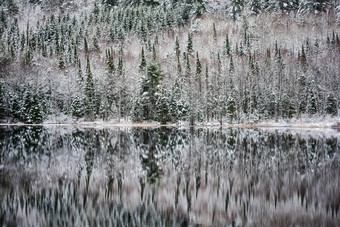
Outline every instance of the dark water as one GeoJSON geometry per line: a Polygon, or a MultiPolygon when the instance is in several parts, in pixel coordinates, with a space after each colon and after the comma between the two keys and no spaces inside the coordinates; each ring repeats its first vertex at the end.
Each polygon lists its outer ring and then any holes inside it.
{"type": "Polygon", "coordinates": [[[32,127],[1,127],[0,132],[0,225],[41,226],[182,226],[198,224],[209,225],[283,226],[294,225],[337,226],[340,222],[340,132],[235,129],[221,129],[132,128],[108,128],[32,127]]]}

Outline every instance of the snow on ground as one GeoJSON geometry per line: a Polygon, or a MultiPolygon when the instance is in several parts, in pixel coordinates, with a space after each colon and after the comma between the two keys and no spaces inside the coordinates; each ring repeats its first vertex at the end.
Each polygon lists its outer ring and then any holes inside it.
{"type": "MultiPolygon", "coordinates": [[[[30,125],[53,126],[68,126],[91,127],[158,127],[162,126],[173,127],[190,127],[189,122],[185,121],[181,121],[177,123],[170,123],[163,125],[158,122],[152,121],[145,122],[135,123],[127,119],[122,119],[118,122],[117,120],[104,121],[98,118],[96,121],[86,121],[82,118],[77,120],[73,118],[66,115],[60,115],[58,116],[50,116],[44,123],[40,124],[26,124],[22,122],[11,123],[5,122],[0,123],[0,126],[9,126],[13,125],[18,126],[30,125]]],[[[230,124],[224,121],[222,127],[235,128],[282,128],[319,129],[340,129],[340,117],[333,117],[327,116],[313,117],[303,116],[305,117],[298,118],[273,120],[269,120],[260,122],[256,122],[234,123],[230,124]]],[[[220,123],[217,121],[213,121],[209,122],[199,122],[195,123],[195,126],[200,127],[220,127],[220,123]]]]}

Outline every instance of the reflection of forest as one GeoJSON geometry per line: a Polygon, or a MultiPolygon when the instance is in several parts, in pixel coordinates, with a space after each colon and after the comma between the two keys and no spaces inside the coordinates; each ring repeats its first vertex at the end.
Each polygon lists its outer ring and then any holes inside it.
{"type": "Polygon", "coordinates": [[[75,225],[119,224],[126,223],[133,225],[182,224],[187,222],[209,224],[291,225],[336,225],[340,220],[339,208],[340,204],[340,146],[338,133],[319,133],[238,129],[219,130],[202,128],[194,129],[158,128],[151,129],[135,128],[122,128],[106,129],[18,127],[19,128],[0,129],[0,182],[0,220],[1,224],[18,223],[61,225],[68,223],[75,225]]]}

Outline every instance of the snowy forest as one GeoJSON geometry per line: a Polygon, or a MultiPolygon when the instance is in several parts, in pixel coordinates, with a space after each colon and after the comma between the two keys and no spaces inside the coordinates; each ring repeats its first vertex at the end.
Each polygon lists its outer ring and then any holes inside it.
{"type": "Polygon", "coordinates": [[[337,116],[340,97],[340,0],[231,0],[227,1],[199,0],[99,0],[74,0],[0,0],[0,121],[7,122],[41,123],[59,116],[70,118],[77,122],[102,120],[106,122],[159,122],[163,124],[184,121],[192,125],[202,122],[236,123],[320,116],[337,116]]]}

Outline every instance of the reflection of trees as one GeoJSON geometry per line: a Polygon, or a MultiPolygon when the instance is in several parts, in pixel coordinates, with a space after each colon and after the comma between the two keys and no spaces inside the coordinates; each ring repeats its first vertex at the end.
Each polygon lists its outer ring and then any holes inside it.
{"type": "MultiPolygon", "coordinates": [[[[114,217],[122,224],[129,219],[136,220],[134,215],[146,215],[149,209],[157,213],[149,214],[151,219],[161,216],[186,218],[209,225],[213,222],[217,225],[223,223],[231,224],[237,220],[241,222],[261,220],[263,225],[268,225],[266,221],[284,211],[291,218],[298,212],[304,217],[316,216],[323,220],[333,217],[339,217],[339,201],[336,181],[339,177],[339,148],[338,137],[306,133],[287,132],[280,130],[215,129],[211,128],[189,129],[168,128],[80,129],[64,130],[28,127],[21,127],[9,130],[0,129],[0,160],[3,167],[0,173],[0,182],[8,182],[3,180],[4,176],[19,163],[23,168],[16,171],[25,177],[25,169],[35,166],[37,172],[41,167],[45,174],[58,176],[59,186],[42,192],[39,187],[45,187],[44,183],[34,190],[30,183],[35,178],[27,178],[24,188],[18,187],[18,195],[22,201],[31,201],[26,204],[29,216],[31,211],[39,214],[39,218],[56,217],[50,223],[64,223],[72,217],[73,212],[81,214],[82,224],[86,223],[95,224],[101,217],[105,220],[114,217]],[[59,175],[56,169],[67,168],[68,164],[74,167],[64,171],[70,176],[66,179],[59,175]],[[43,210],[43,206],[50,206],[54,209],[43,210]],[[288,209],[294,205],[294,213],[288,209]],[[88,221],[82,220],[88,214],[88,221]],[[73,210],[68,215],[67,209],[73,210]]],[[[1,206],[10,208],[15,205],[15,195],[5,191],[6,200],[0,198],[1,206]]],[[[11,212],[6,215],[15,215],[15,208],[11,212]]],[[[304,219],[308,224],[313,219],[304,219]]]]}

